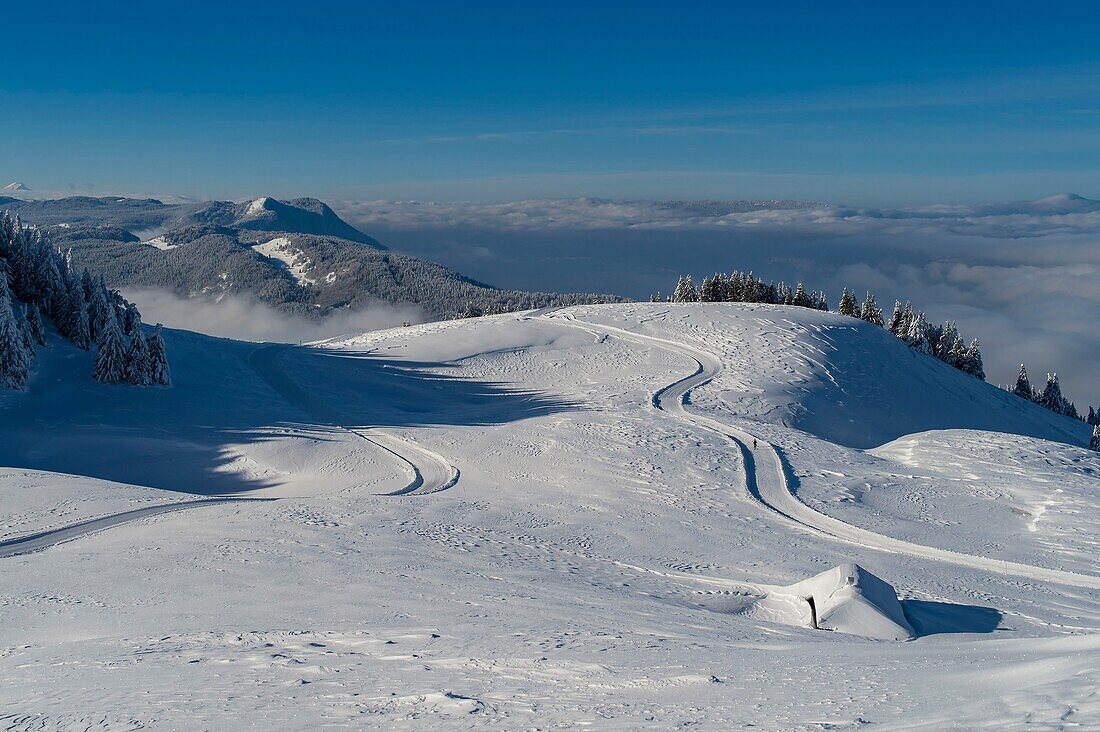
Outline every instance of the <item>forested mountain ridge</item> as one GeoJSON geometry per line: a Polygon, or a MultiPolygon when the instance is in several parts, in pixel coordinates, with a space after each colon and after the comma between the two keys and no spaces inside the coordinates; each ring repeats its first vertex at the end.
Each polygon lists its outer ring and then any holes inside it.
{"type": "Polygon", "coordinates": [[[346,223],[323,202],[306,197],[282,202],[266,196],[246,203],[220,202],[167,204],[155,199],[70,197],[65,199],[26,201],[10,198],[5,205],[28,221],[48,228],[57,246],[70,250],[78,267],[89,266],[102,273],[111,287],[162,287],[184,297],[245,295],[288,312],[320,317],[336,309],[356,309],[379,303],[418,306],[432,319],[551,306],[620,300],[612,296],[531,292],[501,289],[470,279],[440,265],[388,251],[381,243],[346,223]]]}

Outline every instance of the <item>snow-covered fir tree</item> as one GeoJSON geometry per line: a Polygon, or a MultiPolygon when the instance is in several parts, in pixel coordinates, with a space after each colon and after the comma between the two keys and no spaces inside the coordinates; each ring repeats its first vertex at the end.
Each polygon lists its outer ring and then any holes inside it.
{"type": "Polygon", "coordinates": [[[165,344],[162,335],[162,325],[158,323],[153,334],[148,341],[151,380],[154,385],[170,386],[172,382],[170,369],[166,356],[165,344]]]}
{"type": "Polygon", "coordinates": [[[928,324],[923,312],[918,312],[915,317],[911,320],[909,328],[905,338],[906,344],[919,353],[931,354],[932,350],[928,335],[928,324]]]}
{"type": "Polygon", "coordinates": [[[121,323],[122,330],[125,336],[129,337],[133,337],[141,325],[141,316],[136,306],[132,303],[125,303],[121,323]]]}
{"type": "Polygon", "coordinates": [[[69,296],[69,301],[71,309],[71,329],[70,339],[79,349],[88,350],[92,344],[91,331],[87,308],[84,298],[83,289],[79,283],[75,281],[69,296]]]}
{"type": "Polygon", "coordinates": [[[482,317],[484,313],[473,301],[467,303],[466,307],[459,317],[463,318],[475,318],[482,317]]]}
{"type": "Polygon", "coordinates": [[[26,314],[26,318],[31,335],[35,342],[41,346],[46,344],[46,337],[44,325],[41,316],[40,310],[36,302],[31,301],[27,307],[26,314]]]}
{"type": "Polygon", "coordinates": [[[900,301],[896,301],[892,314],[886,326],[889,331],[896,336],[904,339],[908,332],[903,330],[904,307],[900,301]]]}
{"type": "Polygon", "coordinates": [[[101,334],[95,359],[95,366],[93,377],[98,382],[111,384],[120,383],[126,379],[126,355],[123,344],[121,332],[117,318],[110,317],[105,320],[104,328],[101,334]]]}
{"type": "Polygon", "coordinates": [[[127,383],[141,386],[153,384],[152,374],[151,353],[139,321],[130,340],[126,355],[125,379],[127,383]]]}
{"type": "Polygon", "coordinates": [[[1096,425],[1093,430],[1090,442],[1090,449],[1094,451],[1100,451],[1100,425],[1096,425]]]}
{"type": "Polygon", "coordinates": [[[703,283],[698,290],[698,302],[705,303],[719,303],[723,301],[725,293],[723,291],[724,287],[723,278],[721,274],[716,274],[712,277],[703,277],[703,283]]]}
{"type": "Polygon", "coordinates": [[[859,316],[858,304],[854,295],[846,288],[844,288],[838,304],[838,312],[843,315],[855,318],[859,316]]]}
{"type": "Polygon", "coordinates": [[[1035,393],[1032,387],[1024,364],[1021,364],[1017,380],[1012,393],[1019,397],[1030,401],[1035,399],[1035,393]]]}
{"type": "Polygon", "coordinates": [[[1035,402],[1035,390],[1032,388],[1031,381],[1027,376],[1027,368],[1022,362],[1020,365],[1020,373],[1016,378],[1016,385],[1012,387],[1012,393],[1026,401],[1035,402]]]}
{"type": "Polygon", "coordinates": [[[979,379],[984,380],[986,376],[984,369],[984,364],[980,349],[979,341],[974,338],[966,349],[963,363],[961,370],[979,379]]]}
{"type": "Polygon", "coordinates": [[[681,303],[694,302],[698,301],[698,295],[691,276],[687,275],[679,278],[673,296],[673,302],[681,303]]]}
{"type": "Polygon", "coordinates": [[[1076,411],[1062,393],[1059,380],[1057,373],[1048,373],[1046,385],[1037,400],[1038,404],[1049,410],[1059,414],[1068,415],[1072,412],[1076,411]]]}
{"type": "Polygon", "coordinates": [[[1100,425],[1100,416],[1094,408],[1090,405],[1086,422],[1090,425],[1095,426],[1100,425]]]}
{"type": "Polygon", "coordinates": [[[792,300],[792,304],[799,307],[812,307],[813,303],[809,296],[806,292],[803,283],[798,282],[795,289],[792,300]]]}
{"type": "Polygon", "coordinates": [[[872,293],[868,291],[860,309],[859,317],[865,321],[881,327],[884,323],[882,309],[878,306],[872,293]]]}
{"type": "Polygon", "coordinates": [[[24,338],[15,316],[7,275],[0,278],[0,385],[14,389],[24,389],[27,383],[30,357],[24,344],[24,338]]]}

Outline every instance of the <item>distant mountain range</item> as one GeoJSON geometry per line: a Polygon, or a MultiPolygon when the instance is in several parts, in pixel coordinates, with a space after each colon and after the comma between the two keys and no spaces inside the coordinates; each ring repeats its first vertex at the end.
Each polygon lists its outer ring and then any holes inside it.
{"type": "Polygon", "coordinates": [[[285,311],[317,317],[338,309],[357,309],[380,303],[417,305],[433,318],[452,318],[469,311],[494,312],[621,299],[613,296],[535,292],[500,289],[466,277],[440,265],[388,251],[381,243],[344,221],[326,204],[310,197],[281,201],[266,196],[246,203],[218,202],[167,204],[156,199],[77,196],[51,200],[28,200],[0,196],[0,207],[20,216],[24,223],[46,227],[56,245],[71,250],[77,267],[88,266],[103,273],[112,287],[163,287],[186,297],[218,297],[228,294],[248,295],[285,311]]]}

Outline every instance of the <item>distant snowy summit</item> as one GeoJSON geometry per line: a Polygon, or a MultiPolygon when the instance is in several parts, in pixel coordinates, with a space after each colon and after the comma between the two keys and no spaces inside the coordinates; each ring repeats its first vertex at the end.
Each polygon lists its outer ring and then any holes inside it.
{"type": "Polygon", "coordinates": [[[240,230],[268,232],[287,232],[320,236],[331,236],[367,245],[376,249],[386,249],[379,242],[344,221],[326,204],[314,198],[301,198],[285,201],[265,196],[243,203],[217,201],[209,203],[185,216],[180,223],[212,224],[240,230]]]}
{"type": "Polygon", "coordinates": [[[11,192],[18,191],[25,191],[30,190],[24,183],[17,181],[10,183],[3,187],[3,191],[11,192]]]}

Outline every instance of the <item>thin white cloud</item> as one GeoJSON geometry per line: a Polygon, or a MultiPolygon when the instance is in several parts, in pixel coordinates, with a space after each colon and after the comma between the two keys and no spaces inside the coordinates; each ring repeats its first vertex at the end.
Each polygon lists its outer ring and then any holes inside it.
{"type": "Polygon", "coordinates": [[[353,334],[399,326],[406,322],[418,323],[426,320],[423,311],[413,306],[376,306],[354,311],[335,312],[324,318],[315,319],[291,315],[246,297],[229,295],[217,299],[181,297],[170,291],[158,288],[132,288],[125,291],[126,298],[138,304],[144,320],[150,323],[160,322],[169,327],[187,329],[212,335],[250,341],[294,343],[315,341],[347,334],[353,334]]]}

